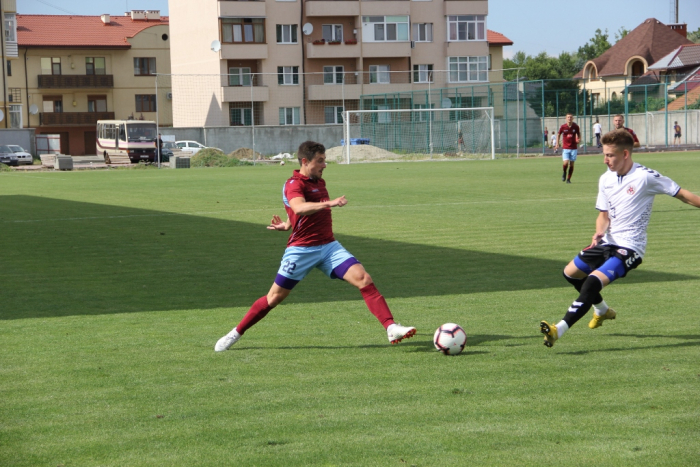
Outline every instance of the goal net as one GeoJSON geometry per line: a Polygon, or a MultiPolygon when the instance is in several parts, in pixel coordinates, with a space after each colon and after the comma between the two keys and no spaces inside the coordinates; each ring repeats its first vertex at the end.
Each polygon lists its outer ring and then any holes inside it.
{"type": "Polygon", "coordinates": [[[327,157],[341,163],[384,161],[436,160],[473,159],[495,159],[494,134],[494,114],[493,107],[474,108],[404,109],[353,110],[343,112],[343,145],[327,157]]]}

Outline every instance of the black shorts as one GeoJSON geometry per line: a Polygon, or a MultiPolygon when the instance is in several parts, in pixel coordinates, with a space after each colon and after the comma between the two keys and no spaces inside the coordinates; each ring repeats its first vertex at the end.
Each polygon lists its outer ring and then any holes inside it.
{"type": "Polygon", "coordinates": [[[589,274],[595,270],[600,270],[612,281],[618,278],[625,277],[629,271],[638,267],[642,262],[642,258],[636,251],[610,244],[600,244],[594,247],[589,247],[581,251],[578,256],[574,258],[575,265],[582,271],[589,274]]]}

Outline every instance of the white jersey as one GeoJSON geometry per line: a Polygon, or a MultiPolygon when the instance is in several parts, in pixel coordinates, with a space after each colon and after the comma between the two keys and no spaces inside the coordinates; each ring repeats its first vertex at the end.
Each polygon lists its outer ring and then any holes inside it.
{"type": "Polygon", "coordinates": [[[600,134],[602,131],[602,127],[599,123],[595,123],[593,126],[594,133],[596,134],[600,134]]]}
{"type": "Polygon", "coordinates": [[[681,188],[673,180],[635,162],[630,171],[625,175],[621,177],[609,170],[600,177],[599,184],[599,191],[596,204],[598,210],[608,212],[610,223],[608,230],[602,242],[634,250],[641,256],[644,256],[647,240],[647,228],[651,215],[654,196],[658,194],[676,195],[681,188]]]}

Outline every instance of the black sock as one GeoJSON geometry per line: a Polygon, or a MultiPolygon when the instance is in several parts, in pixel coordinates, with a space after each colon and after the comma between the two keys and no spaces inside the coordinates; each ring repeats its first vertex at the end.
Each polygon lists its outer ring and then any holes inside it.
{"type": "Polygon", "coordinates": [[[597,276],[588,276],[582,285],[579,297],[572,304],[567,311],[563,319],[567,323],[570,328],[588,312],[594,303],[600,303],[602,300],[602,296],[600,301],[593,301],[598,298],[603,287],[602,283],[597,276]]]}

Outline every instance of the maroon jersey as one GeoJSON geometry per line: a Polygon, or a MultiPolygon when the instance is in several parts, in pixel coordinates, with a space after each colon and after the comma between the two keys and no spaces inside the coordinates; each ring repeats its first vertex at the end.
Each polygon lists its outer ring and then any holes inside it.
{"type": "Polygon", "coordinates": [[[637,136],[633,130],[629,128],[624,127],[624,131],[625,130],[630,133],[633,138],[633,139],[635,143],[639,143],[638,137],[637,136]]]}
{"type": "Polygon", "coordinates": [[[570,126],[565,123],[559,128],[558,136],[563,134],[562,141],[562,149],[577,149],[577,135],[580,139],[580,135],[581,135],[579,126],[575,122],[570,126]]]}
{"type": "Polygon", "coordinates": [[[313,180],[301,174],[298,170],[294,170],[293,176],[286,182],[283,188],[283,201],[292,226],[292,233],[289,238],[287,246],[315,246],[327,244],[335,241],[332,230],[331,208],[324,209],[311,215],[301,216],[294,213],[289,204],[290,199],[301,197],[307,202],[322,202],[330,200],[326,187],[325,180],[321,179],[313,180]]]}

